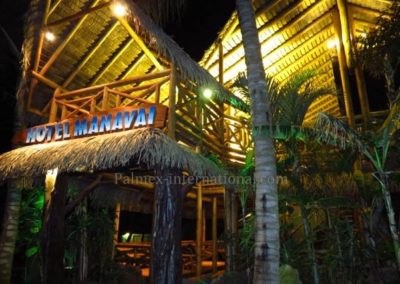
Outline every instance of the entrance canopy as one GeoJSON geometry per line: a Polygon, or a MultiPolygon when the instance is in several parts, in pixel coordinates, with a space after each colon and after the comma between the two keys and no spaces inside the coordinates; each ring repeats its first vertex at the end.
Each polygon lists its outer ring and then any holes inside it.
{"type": "Polygon", "coordinates": [[[143,165],[150,169],[159,168],[164,169],[168,168],[182,170],[199,177],[216,177],[226,174],[212,162],[202,156],[184,148],[166,135],[160,129],[145,128],[96,136],[28,146],[16,149],[0,156],[0,182],[10,178],[31,177],[45,175],[48,170],[58,168],[58,172],[87,172],[107,170],[128,166],[143,165]]]}

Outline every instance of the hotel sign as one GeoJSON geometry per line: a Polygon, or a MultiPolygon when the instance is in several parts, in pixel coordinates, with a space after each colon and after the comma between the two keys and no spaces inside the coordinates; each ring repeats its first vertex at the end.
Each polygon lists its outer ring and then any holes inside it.
{"type": "Polygon", "coordinates": [[[58,122],[35,126],[27,129],[16,138],[17,141],[26,144],[34,144],[51,142],[98,135],[115,132],[146,127],[162,128],[166,125],[167,111],[167,107],[160,105],[148,105],[146,106],[124,107],[116,108],[83,116],[80,116],[58,122]]]}

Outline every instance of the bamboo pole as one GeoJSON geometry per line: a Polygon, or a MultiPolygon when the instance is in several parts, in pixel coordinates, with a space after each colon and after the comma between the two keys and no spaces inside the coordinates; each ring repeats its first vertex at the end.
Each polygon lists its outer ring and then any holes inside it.
{"type": "MultiPolygon", "coordinates": [[[[370,108],[368,100],[368,94],[366,86],[365,79],[363,71],[362,66],[356,62],[354,69],[357,87],[358,95],[360,103],[363,120],[364,126],[365,127],[367,122],[369,119],[370,112],[370,108]]],[[[354,15],[351,19],[351,35],[354,40],[356,36],[356,30],[355,26],[354,15]]],[[[356,48],[355,44],[353,41],[353,47],[356,48]]]]}
{"type": "Polygon", "coordinates": [[[351,41],[349,22],[348,18],[347,5],[346,0],[336,0],[339,13],[340,22],[341,30],[341,35],[342,41],[344,48],[346,60],[346,63],[348,68],[352,68],[353,66],[352,46],[351,41]]]}
{"type": "Polygon", "coordinates": [[[202,210],[203,212],[202,203],[202,185],[200,182],[197,186],[197,201],[196,228],[196,277],[200,277],[202,272],[202,223],[203,215],[202,210]]]}
{"type": "Polygon", "coordinates": [[[176,113],[175,115],[176,109],[176,97],[177,75],[176,70],[174,65],[172,64],[170,73],[169,94],[169,100],[168,121],[168,136],[173,139],[175,140],[176,138],[175,133],[176,135],[176,113]]]}
{"type": "Polygon", "coordinates": [[[225,262],[225,269],[228,273],[233,271],[233,264],[232,253],[233,255],[231,236],[232,238],[232,197],[229,191],[225,187],[224,201],[225,221],[225,232],[227,236],[227,240],[225,243],[225,253],[226,257],[225,262]]]}
{"type": "Polygon", "coordinates": [[[332,17],[334,29],[336,35],[337,41],[337,45],[336,45],[338,57],[340,73],[341,78],[342,90],[345,104],[346,114],[347,119],[350,126],[353,127],[355,126],[355,122],[353,106],[352,98],[349,79],[348,70],[346,60],[345,51],[343,46],[341,32],[342,34],[340,23],[340,17],[337,9],[332,12],[332,17]]]}
{"type": "Polygon", "coordinates": [[[217,255],[218,251],[217,242],[217,226],[218,216],[217,205],[218,207],[217,201],[218,203],[217,197],[213,197],[212,200],[212,272],[214,275],[217,271],[217,255]]]}
{"type": "Polygon", "coordinates": [[[120,217],[121,205],[118,201],[115,206],[114,226],[114,234],[113,238],[114,246],[118,243],[119,227],[120,221],[120,217]]]}

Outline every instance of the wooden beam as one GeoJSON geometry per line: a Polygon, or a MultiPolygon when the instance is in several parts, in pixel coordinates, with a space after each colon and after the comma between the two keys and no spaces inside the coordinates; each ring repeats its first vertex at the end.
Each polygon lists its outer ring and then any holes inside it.
{"type": "Polygon", "coordinates": [[[75,77],[82,69],[89,60],[94,56],[97,51],[104,43],[109,37],[116,29],[119,25],[118,21],[114,23],[111,26],[104,35],[100,36],[100,39],[95,43],[93,47],[87,54],[71,74],[67,77],[65,81],[63,82],[62,87],[66,88],[71,82],[75,77]]]}
{"type": "MultiPolygon", "coordinates": [[[[40,75],[44,75],[54,63],[68,44],[72,39],[77,32],[84,23],[88,16],[89,15],[86,15],[81,18],[77,24],[65,38],[61,43],[56,49],[44,66],[40,71],[40,75]]],[[[90,6],[91,7],[95,7],[101,0],[94,0],[90,6]]]]}
{"type": "Polygon", "coordinates": [[[56,1],[51,7],[49,11],[48,16],[50,17],[61,3],[63,0],[56,0],[56,1]]]}
{"type": "Polygon", "coordinates": [[[341,29],[340,18],[338,10],[335,10],[332,12],[333,24],[337,40],[337,44],[336,46],[338,57],[340,73],[341,79],[342,89],[345,105],[346,112],[346,116],[348,120],[348,122],[351,127],[355,127],[355,122],[353,106],[351,91],[350,85],[347,65],[345,55],[345,51],[342,42],[341,29]]]}
{"type": "Polygon", "coordinates": [[[168,136],[173,139],[176,140],[176,86],[178,85],[177,78],[177,72],[174,65],[172,63],[170,76],[169,91],[169,96],[168,123],[168,136]]]}
{"type": "Polygon", "coordinates": [[[352,46],[350,33],[350,29],[348,17],[347,5],[346,0],[336,0],[339,13],[340,22],[341,28],[341,33],[342,41],[344,48],[346,59],[346,63],[348,68],[352,68],[354,63],[352,51],[352,46]]]}
{"type": "Polygon", "coordinates": [[[114,88],[129,84],[138,83],[138,82],[150,80],[164,77],[170,74],[170,70],[165,70],[165,71],[133,77],[109,83],[92,86],[84,88],[63,93],[58,96],[59,99],[74,97],[78,95],[82,95],[100,91],[105,87],[112,88],[114,88]]]}
{"type": "Polygon", "coordinates": [[[37,71],[32,71],[32,73],[33,77],[43,83],[49,87],[51,87],[53,89],[59,89],[63,91],[63,92],[67,92],[69,90],[67,90],[55,82],[47,78],[39,73],[35,72],[37,71]]]}
{"type": "MultiPolygon", "coordinates": [[[[90,84],[91,85],[95,85],[98,81],[107,71],[121,56],[129,47],[134,41],[132,38],[129,38],[122,46],[112,58],[109,62],[104,65],[91,81],[90,84]]],[[[119,79],[123,79],[125,78],[121,78],[119,79]]]]}
{"type": "Polygon", "coordinates": [[[202,203],[202,185],[200,182],[197,187],[197,202],[196,213],[197,211],[196,218],[196,277],[200,277],[202,273],[202,219],[203,215],[202,210],[203,212],[202,203]]]}
{"type": "Polygon", "coordinates": [[[225,189],[224,200],[224,215],[225,219],[224,222],[225,228],[225,232],[227,235],[227,240],[225,243],[225,253],[226,257],[225,264],[226,265],[225,269],[228,273],[233,271],[233,254],[232,233],[232,194],[228,191],[230,190],[225,189]]]}
{"type": "Polygon", "coordinates": [[[148,57],[156,67],[156,68],[161,71],[165,69],[164,68],[159,62],[152,52],[146,45],[140,37],[133,29],[129,23],[126,19],[119,17],[121,18],[118,18],[122,25],[126,29],[128,33],[135,41],[148,57]]]}
{"type": "Polygon", "coordinates": [[[111,4],[111,0],[110,2],[106,2],[93,7],[91,7],[83,11],[81,11],[72,15],[62,18],[53,22],[48,23],[45,28],[52,27],[68,22],[69,22],[82,18],[82,17],[99,10],[110,6],[111,4]]]}
{"type": "Polygon", "coordinates": [[[218,254],[217,239],[218,235],[217,234],[218,211],[218,206],[217,201],[218,201],[217,197],[213,197],[212,200],[212,272],[214,275],[217,271],[217,263],[218,257],[217,252],[218,254]]]}
{"type": "MultiPolygon", "coordinates": [[[[365,128],[369,119],[370,109],[368,98],[368,94],[363,70],[361,65],[357,63],[356,63],[354,67],[355,79],[356,77],[357,90],[360,103],[363,120],[364,126],[365,128]]],[[[356,36],[356,29],[355,24],[354,17],[351,17],[350,21],[351,25],[351,36],[354,40],[356,36]]],[[[356,44],[357,43],[353,42],[353,48],[356,48],[356,44]]]]}

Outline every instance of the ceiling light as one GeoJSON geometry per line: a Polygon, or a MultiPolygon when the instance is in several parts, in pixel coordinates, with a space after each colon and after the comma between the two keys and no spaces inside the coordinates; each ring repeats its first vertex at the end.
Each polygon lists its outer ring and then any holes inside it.
{"type": "Polygon", "coordinates": [[[45,31],[45,36],[46,40],[51,41],[49,42],[53,42],[54,41],[56,37],[55,36],[52,32],[48,31],[46,33],[45,31]]]}
{"type": "Polygon", "coordinates": [[[329,40],[328,39],[327,46],[330,50],[331,49],[336,47],[337,45],[337,40],[333,39],[329,40]]]}
{"type": "Polygon", "coordinates": [[[122,4],[117,2],[118,3],[113,4],[111,8],[112,8],[112,12],[113,12],[115,16],[119,17],[123,17],[127,14],[127,10],[126,6],[122,4]]]}
{"type": "Polygon", "coordinates": [[[203,95],[206,99],[210,99],[212,97],[213,93],[211,89],[206,88],[205,90],[204,88],[203,95]]]}

